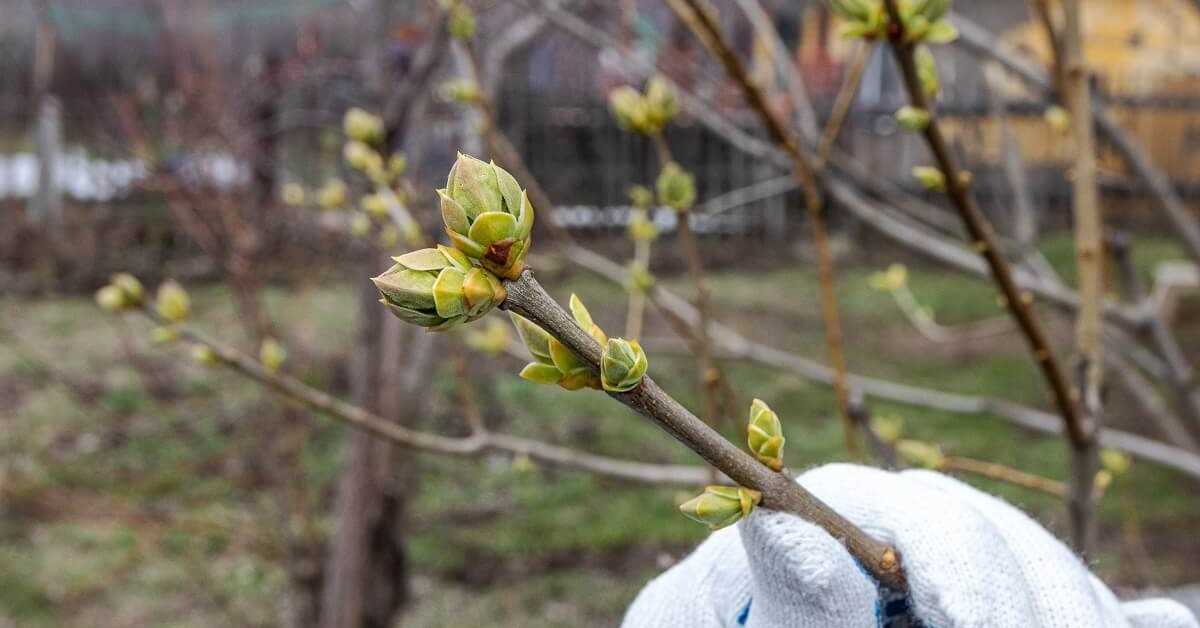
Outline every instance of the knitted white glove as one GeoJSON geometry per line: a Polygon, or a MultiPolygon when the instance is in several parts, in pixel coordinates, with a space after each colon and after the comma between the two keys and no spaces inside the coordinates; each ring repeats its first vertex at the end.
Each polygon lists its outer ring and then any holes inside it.
{"type": "MultiPolygon", "coordinates": [[[[798,479],[805,488],[874,537],[893,544],[901,554],[910,589],[910,601],[916,615],[929,627],[1063,627],[1198,628],[1199,623],[1183,605],[1163,599],[1121,603],[1068,549],[1029,517],[1006,503],[948,477],[928,471],[889,472],[855,465],[837,464],[813,469],[798,479]]],[[[624,628],[680,626],[691,628],[762,627],[867,627],[880,625],[888,609],[881,608],[875,584],[838,542],[821,529],[789,514],[758,509],[746,520],[712,534],[694,553],[648,584],[627,611],[624,628]]]]}

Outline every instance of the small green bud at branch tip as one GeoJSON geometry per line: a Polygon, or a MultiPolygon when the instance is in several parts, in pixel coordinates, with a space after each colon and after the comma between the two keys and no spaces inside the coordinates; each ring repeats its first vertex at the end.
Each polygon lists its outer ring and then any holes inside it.
{"type": "Polygon", "coordinates": [[[680,505],[680,511],[686,516],[706,526],[711,530],[724,528],[748,516],[761,500],[761,493],[744,487],[718,486],[708,486],[702,494],[680,505]]]}

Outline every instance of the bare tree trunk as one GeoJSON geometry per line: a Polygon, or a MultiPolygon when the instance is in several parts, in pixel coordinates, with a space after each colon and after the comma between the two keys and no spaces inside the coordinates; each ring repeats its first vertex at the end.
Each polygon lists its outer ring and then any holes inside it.
{"type": "MultiPolygon", "coordinates": [[[[35,112],[34,129],[34,140],[38,161],[38,184],[33,198],[29,206],[29,212],[34,222],[40,223],[47,240],[56,248],[59,244],[63,219],[62,196],[58,173],[62,149],[61,108],[56,98],[49,92],[53,76],[57,38],[54,28],[48,17],[48,5],[44,0],[35,4],[37,24],[33,65],[33,81],[31,93],[31,110],[35,112]]],[[[55,254],[47,257],[54,264],[57,258],[55,254]]]]}
{"type": "MultiPolygon", "coordinates": [[[[337,530],[329,548],[322,599],[321,628],[387,628],[394,625],[395,615],[408,599],[407,557],[403,533],[407,501],[416,492],[417,480],[412,462],[393,456],[394,448],[362,431],[351,435],[346,468],[339,482],[336,510],[337,530]]],[[[403,424],[425,414],[420,410],[429,395],[419,394],[432,376],[432,336],[405,327],[378,305],[376,288],[364,280],[359,291],[359,328],[354,350],[353,395],[356,404],[403,424]]],[[[371,83],[380,101],[391,100],[384,108],[386,127],[385,154],[403,145],[409,116],[438,59],[427,55],[415,63],[417,68],[399,84],[393,85],[384,54],[393,11],[390,0],[376,2],[377,52],[369,62],[371,83]]],[[[399,17],[412,20],[420,9],[419,3],[398,3],[399,17]]],[[[444,46],[441,20],[430,20],[435,48],[444,46]]],[[[372,247],[363,264],[370,268],[386,258],[372,247]]]]}

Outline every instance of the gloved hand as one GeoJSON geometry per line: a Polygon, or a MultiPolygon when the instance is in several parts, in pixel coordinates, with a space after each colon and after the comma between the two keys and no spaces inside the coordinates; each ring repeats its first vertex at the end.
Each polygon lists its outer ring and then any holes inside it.
{"type": "MultiPolygon", "coordinates": [[[[890,472],[856,465],[834,464],[808,471],[797,480],[828,505],[880,540],[893,544],[900,552],[910,588],[910,600],[916,615],[929,627],[1065,627],[1198,628],[1197,621],[1185,607],[1166,598],[1122,603],[1068,549],[1029,517],[1006,503],[941,474],[925,471],[890,472]]],[[[659,627],[869,627],[879,625],[883,614],[874,582],[836,540],[823,530],[792,515],[759,508],[739,524],[714,532],[694,553],[648,584],[627,611],[624,628],[659,627]]]]}

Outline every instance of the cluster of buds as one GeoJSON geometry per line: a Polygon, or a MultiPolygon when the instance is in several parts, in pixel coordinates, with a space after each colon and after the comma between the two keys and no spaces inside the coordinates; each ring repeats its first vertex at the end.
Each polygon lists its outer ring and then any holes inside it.
{"type": "Polygon", "coordinates": [[[776,413],[770,409],[766,403],[758,399],[754,399],[751,405],[747,430],[748,436],[748,446],[755,457],[761,462],[777,472],[783,468],[783,449],[785,442],[782,425],[776,413]]]}
{"type": "MultiPolygon", "coordinates": [[[[680,508],[684,515],[715,530],[728,526],[747,516],[761,499],[761,492],[737,486],[708,486],[702,494],[682,504],[680,508]]],[[[760,462],[777,472],[784,468],[783,451],[785,443],[781,421],[765,402],[755,398],[751,404],[747,429],[749,450],[760,462]]]]}
{"type": "Polygon", "coordinates": [[[711,530],[717,530],[733,524],[749,515],[761,500],[761,492],[742,487],[726,486],[707,486],[702,494],[680,505],[680,510],[685,516],[705,525],[711,530]]]}
{"type": "Polygon", "coordinates": [[[118,273],[111,278],[110,283],[99,289],[95,295],[95,300],[100,307],[108,311],[119,311],[139,307],[143,304],[145,292],[143,286],[137,278],[127,273],[118,273]]]}
{"type": "Polygon", "coordinates": [[[655,76],[648,81],[644,95],[629,85],[614,89],[609,95],[610,108],[619,126],[624,129],[646,135],[658,135],[678,112],[678,106],[673,89],[666,79],[660,76],[655,76]]]}
{"type": "Polygon", "coordinates": [[[397,263],[382,274],[372,279],[382,296],[381,300],[400,320],[436,331],[446,330],[482,317],[505,299],[506,292],[501,282],[493,274],[471,263],[470,259],[460,251],[441,245],[436,247],[418,250],[392,259],[397,263]]]}
{"type": "Polygon", "coordinates": [[[526,193],[511,174],[493,163],[486,163],[473,157],[459,153],[457,160],[450,170],[445,188],[437,191],[441,200],[441,212],[447,234],[455,247],[493,273],[507,279],[516,279],[524,268],[524,259],[530,246],[534,211],[526,193]]]}
{"type": "MultiPolygon", "coordinates": [[[[949,7],[949,0],[898,0],[897,4],[906,42],[949,43],[958,37],[957,31],[946,18],[949,7]]],[[[847,21],[842,30],[843,36],[850,38],[875,39],[886,35],[889,19],[882,0],[829,0],[832,10],[847,21]]]]}
{"type": "Polygon", "coordinates": [[[659,203],[680,212],[688,211],[694,203],[696,198],[696,191],[694,177],[675,162],[668,162],[662,169],[656,181],[656,187],[659,203]]]}
{"type": "MultiPolygon", "coordinates": [[[[525,366],[520,373],[521,378],[537,383],[557,385],[567,390],[578,390],[583,388],[602,389],[604,384],[585,361],[539,326],[519,315],[509,312],[520,338],[534,360],[525,366]]],[[[580,299],[572,293],[569,304],[571,312],[577,324],[603,346],[608,346],[608,338],[602,329],[596,324],[580,299]]]]}
{"type": "Polygon", "coordinates": [[[374,226],[378,223],[378,243],[384,247],[394,246],[402,237],[413,243],[423,241],[420,229],[405,205],[406,194],[402,177],[407,168],[406,158],[400,153],[393,154],[385,160],[381,152],[387,130],[381,117],[359,108],[350,108],[343,117],[343,129],[346,139],[342,149],[343,159],[350,168],[364,175],[371,183],[373,190],[359,198],[356,209],[347,183],[338,178],[330,178],[318,188],[310,192],[298,183],[290,182],[283,185],[280,191],[280,198],[287,206],[300,206],[311,200],[320,209],[328,211],[346,210],[352,213],[348,222],[349,232],[356,237],[364,237],[371,234],[374,226]]]}

